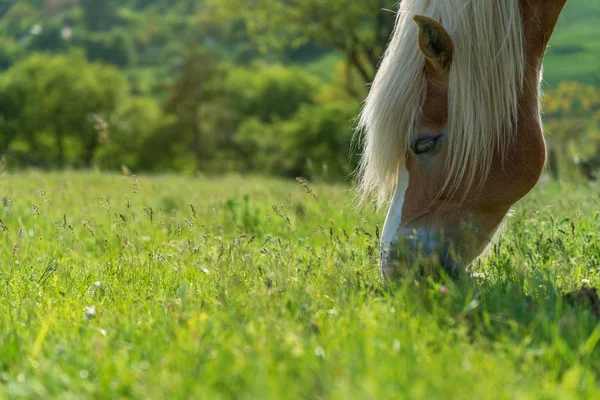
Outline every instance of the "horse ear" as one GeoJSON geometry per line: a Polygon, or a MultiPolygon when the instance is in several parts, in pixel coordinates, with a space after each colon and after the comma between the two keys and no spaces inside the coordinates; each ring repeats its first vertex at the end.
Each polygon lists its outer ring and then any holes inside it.
{"type": "Polygon", "coordinates": [[[436,74],[440,74],[448,70],[452,61],[453,47],[453,43],[450,36],[440,23],[428,17],[420,15],[416,15],[412,18],[417,24],[419,28],[419,45],[426,58],[429,69],[436,74]]]}

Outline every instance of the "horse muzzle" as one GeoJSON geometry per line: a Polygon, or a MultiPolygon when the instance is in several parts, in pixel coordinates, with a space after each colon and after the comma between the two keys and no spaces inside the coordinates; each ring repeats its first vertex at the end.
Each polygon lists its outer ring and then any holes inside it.
{"type": "Polygon", "coordinates": [[[459,273],[459,266],[453,253],[453,248],[451,241],[442,239],[441,235],[422,230],[412,230],[400,229],[394,239],[388,243],[382,243],[381,250],[381,269],[384,280],[395,279],[415,271],[421,274],[435,274],[442,270],[454,280],[458,279],[459,273]]]}

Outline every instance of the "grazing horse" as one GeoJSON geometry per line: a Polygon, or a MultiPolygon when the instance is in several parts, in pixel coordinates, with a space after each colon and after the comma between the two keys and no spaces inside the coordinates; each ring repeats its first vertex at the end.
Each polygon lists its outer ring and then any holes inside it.
{"type": "Polygon", "coordinates": [[[382,272],[385,278],[392,277],[420,259],[434,261],[453,277],[458,277],[488,246],[511,207],[535,186],[545,165],[546,149],[542,130],[539,102],[543,55],[566,0],[402,0],[393,35],[364,105],[358,125],[363,147],[359,167],[359,189],[363,199],[377,197],[379,205],[390,204],[382,233],[382,272]]]}

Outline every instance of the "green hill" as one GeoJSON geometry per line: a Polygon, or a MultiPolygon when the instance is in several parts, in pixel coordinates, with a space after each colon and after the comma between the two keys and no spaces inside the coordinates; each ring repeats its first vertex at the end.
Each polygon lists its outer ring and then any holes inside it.
{"type": "Polygon", "coordinates": [[[566,5],[555,31],[546,55],[544,66],[545,82],[552,87],[559,81],[579,81],[596,85],[600,85],[600,36],[600,0],[571,0],[566,5]]]}

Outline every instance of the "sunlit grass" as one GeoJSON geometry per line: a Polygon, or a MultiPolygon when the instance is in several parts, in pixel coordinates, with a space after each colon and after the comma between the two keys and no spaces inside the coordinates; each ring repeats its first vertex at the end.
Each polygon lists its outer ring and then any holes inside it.
{"type": "Polygon", "coordinates": [[[378,267],[377,235],[384,213],[354,209],[348,186],[310,185],[314,197],[299,183],[256,178],[201,179],[172,176],[139,178],[89,173],[38,174],[24,173],[0,178],[0,398],[284,398],[593,398],[598,395],[600,327],[590,310],[569,308],[562,300],[562,295],[583,285],[600,287],[599,186],[543,184],[517,206],[506,233],[488,261],[477,268],[480,278],[462,289],[443,282],[407,282],[394,289],[382,287],[378,267]]]}
{"type": "Polygon", "coordinates": [[[600,26],[597,22],[600,15],[600,3],[594,0],[579,0],[577,1],[568,1],[564,8],[554,32],[544,59],[544,80],[547,86],[551,88],[556,87],[560,81],[575,81],[595,85],[600,85],[600,69],[598,65],[598,53],[600,49],[600,42],[596,39],[600,33],[600,26]]]}

